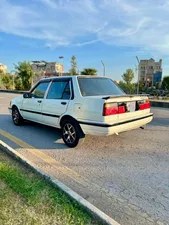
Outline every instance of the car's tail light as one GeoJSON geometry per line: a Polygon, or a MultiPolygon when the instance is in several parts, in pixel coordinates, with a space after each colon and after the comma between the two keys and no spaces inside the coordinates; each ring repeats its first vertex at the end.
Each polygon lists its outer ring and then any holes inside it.
{"type": "Polygon", "coordinates": [[[103,109],[103,116],[107,116],[112,115],[124,113],[126,112],[126,110],[125,106],[118,106],[118,104],[116,103],[105,103],[103,109]]]}
{"type": "Polygon", "coordinates": [[[148,99],[143,102],[144,103],[139,104],[139,109],[142,110],[149,109],[150,107],[150,103],[149,99],[148,99]]]}
{"type": "Polygon", "coordinates": [[[110,103],[112,104],[105,103],[103,109],[103,116],[114,115],[114,114],[118,114],[118,107],[117,103],[110,103]]]}
{"type": "Polygon", "coordinates": [[[118,112],[119,114],[127,112],[126,111],[126,110],[125,106],[119,106],[118,108],[118,112]]]}

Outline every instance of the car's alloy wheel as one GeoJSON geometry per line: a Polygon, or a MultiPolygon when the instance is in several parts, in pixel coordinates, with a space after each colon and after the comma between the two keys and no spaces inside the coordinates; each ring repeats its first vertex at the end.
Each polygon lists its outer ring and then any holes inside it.
{"type": "Polygon", "coordinates": [[[70,123],[66,123],[63,128],[63,136],[66,142],[72,144],[76,139],[76,133],[75,129],[70,123]]]}
{"type": "Polygon", "coordinates": [[[84,135],[81,130],[79,125],[76,121],[72,119],[73,120],[67,120],[63,122],[62,127],[62,137],[64,142],[67,146],[72,148],[77,146],[79,143],[80,141],[81,143],[83,139],[84,141],[84,135]]]}
{"type": "Polygon", "coordinates": [[[15,109],[12,109],[12,119],[14,124],[17,125],[17,126],[22,124],[23,123],[23,119],[20,114],[17,108],[13,108],[15,109]]]}

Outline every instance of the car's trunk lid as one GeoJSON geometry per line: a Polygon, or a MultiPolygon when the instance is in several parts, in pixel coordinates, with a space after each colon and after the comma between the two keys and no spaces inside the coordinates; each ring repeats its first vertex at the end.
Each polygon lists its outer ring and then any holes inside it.
{"type": "Polygon", "coordinates": [[[148,100],[148,96],[144,95],[121,95],[117,96],[107,96],[102,98],[105,102],[105,104],[117,103],[118,106],[122,106],[125,108],[125,112],[123,113],[119,113],[116,115],[112,115],[104,116],[104,122],[110,123],[114,123],[116,117],[117,122],[121,122],[132,119],[141,117],[149,113],[150,112],[150,108],[142,110],[140,109],[140,105],[144,103],[144,102],[148,100]]]}

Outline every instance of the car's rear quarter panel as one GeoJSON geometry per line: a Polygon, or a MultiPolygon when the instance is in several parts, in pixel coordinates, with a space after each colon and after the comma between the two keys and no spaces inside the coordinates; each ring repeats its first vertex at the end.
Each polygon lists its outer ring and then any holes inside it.
{"type": "Polygon", "coordinates": [[[81,108],[79,116],[80,121],[81,120],[87,120],[92,121],[103,122],[103,118],[102,114],[103,110],[103,106],[104,102],[103,99],[99,98],[86,97],[82,97],[81,108]]]}

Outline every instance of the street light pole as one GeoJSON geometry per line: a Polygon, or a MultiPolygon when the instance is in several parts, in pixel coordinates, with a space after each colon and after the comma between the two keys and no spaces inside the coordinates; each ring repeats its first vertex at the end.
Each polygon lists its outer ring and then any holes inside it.
{"type": "Polygon", "coordinates": [[[105,65],[103,61],[101,59],[101,62],[103,66],[103,76],[105,76],[105,65]]]}
{"type": "Polygon", "coordinates": [[[139,64],[140,62],[137,55],[136,58],[138,62],[138,67],[137,72],[138,76],[137,89],[137,94],[139,94],[139,64]]]}

